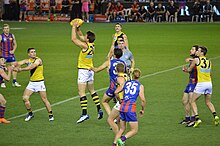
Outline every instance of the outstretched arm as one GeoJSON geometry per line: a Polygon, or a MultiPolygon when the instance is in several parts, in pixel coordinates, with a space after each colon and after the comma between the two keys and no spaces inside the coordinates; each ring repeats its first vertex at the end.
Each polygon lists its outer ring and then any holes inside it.
{"type": "Polygon", "coordinates": [[[188,73],[191,72],[194,67],[199,63],[199,59],[198,58],[194,58],[190,66],[190,67],[187,68],[185,65],[182,69],[183,71],[188,73]]]}
{"type": "Polygon", "coordinates": [[[106,61],[100,66],[96,68],[92,68],[92,70],[96,73],[97,73],[103,70],[109,66],[109,60],[106,61]]]}
{"type": "Polygon", "coordinates": [[[37,59],[36,60],[32,65],[31,63],[31,65],[24,68],[19,68],[19,71],[26,71],[31,70],[42,64],[42,60],[39,58],[37,59]]]}

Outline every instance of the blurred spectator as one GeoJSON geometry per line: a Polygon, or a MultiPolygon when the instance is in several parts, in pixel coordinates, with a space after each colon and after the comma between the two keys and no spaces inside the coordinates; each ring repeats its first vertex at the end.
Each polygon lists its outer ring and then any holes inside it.
{"type": "Polygon", "coordinates": [[[204,14],[204,21],[208,21],[207,22],[211,21],[212,23],[213,19],[213,8],[211,4],[210,5],[210,0],[207,0],[207,1],[203,8],[204,8],[204,12],[203,10],[204,14]]]}
{"type": "Polygon", "coordinates": [[[137,22],[137,18],[139,18],[137,16],[139,8],[139,5],[138,5],[136,0],[134,0],[134,1],[131,7],[131,13],[129,14],[128,15],[129,18],[131,18],[132,22],[137,22]]]}
{"type": "Polygon", "coordinates": [[[69,0],[63,0],[62,3],[61,16],[66,15],[64,16],[68,17],[69,9],[69,4],[70,4],[69,0]]]}
{"type": "Polygon", "coordinates": [[[19,14],[17,0],[9,0],[10,4],[10,11],[9,16],[9,20],[19,20],[18,15],[19,14]]]}
{"type": "Polygon", "coordinates": [[[165,15],[166,10],[165,9],[162,5],[163,4],[159,2],[157,7],[156,10],[156,21],[159,22],[164,21],[165,15]]]}
{"type": "Polygon", "coordinates": [[[85,23],[86,21],[88,24],[89,20],[89,4],[91,4],[91,1],[89,0],[81,0],[82,4],[82,17],[85,23]]]}
{"type": "Polygon", "coordinates": [[[26,20],[27,14],[27,5],[26,0],[21,0],[20,3],[20,9],[19,22],[21,22],[23,20],[27,22],[27,18],[26,20]]]}
{"type": "Polygon", "coordinates": [[[101,14],[101,10],[102,6],[101,0],[95,0],[95,14],[101,14]]]}
{"type": "Polygon", "coordinates": [[[0,21],[3,21],[3,16],[4,8],[3,10],[4,6],[4,1],[0,0],[0,21]]]}
{"type": "Polygon", "coordinates": [[[115,10],[115,8],[111,1],[109,1],[107,5],[107,7],[105,15],[107,18],[108,23],[109,22],[114,19],[115,19],[113,14],[115,10]]]}
{"type": "Polygon", "coordinates": [[[121,17],[124,18],[124,6],[119,2],[121,1],[118,1],[115,7],[114,18],[116,19],[120,19],[121,17]]]}
{"type": "Polygon", "coordinates": [[[49,21],[53,19],[56,19],[56,7],[57,3],[56,5],[56,0],[49,0],[49,7],[48,20],[49,21]],[[51,14],[52,14],[52,15],[51,16],[51,14]]]}
{"type": "Polygon", "coordinates": [[[71,5],[72,3],[71,17],[70,21],[71,21],[76,18],[82,18],[81,13],[81,1],[79,0],[72,0],[71,5]]]}
{"type": "Polygon", "coordinates": [[[175,23],[176,21],[177,23],[177,15],[179,10],[178,7],[177,8],[174,4],[174,1],[170,1],[170,2],[167,8],[166,16],[166,20],[167,22],[171,22],[172,20],[173,18],[175,23]]]}
{"type": "Polygon", "coordinates": [[[39,15],[37,16],[42,15],[42,9],[41,0],[35,0],[35,15],[39,15]]]}
{"type": "Polygon", "coordinates": [[[147,11],[144,6],[141,6],[138,12],[138,21],[141,22],[145,22],[146,20],[147,11]]]}
{"type": "Polygon", "coordinates": [[[9,0],[4,0],[4,18],[5,20],[9,20],[9,19],[10,15],[9,17],[10,13],[10,4],[9,0]]]}
{"type": "Polygon", "coordinates": [[[195,4],[192,6],[192,14],[191,12],[192,18],[192,23],[194,21],[194,17],[197,23],[199,20],[199,18],[201,18],[203,12],[203,8],[199,1],[197,0],[193,3],[195,4]]]}
{"type": "Polygon", "coordinates": [[[155,22],[155,13],[156,13],[155,9],[154,2],[151,1],[149,7],[148,6],[147,20],[149,22],[155,22]]]}

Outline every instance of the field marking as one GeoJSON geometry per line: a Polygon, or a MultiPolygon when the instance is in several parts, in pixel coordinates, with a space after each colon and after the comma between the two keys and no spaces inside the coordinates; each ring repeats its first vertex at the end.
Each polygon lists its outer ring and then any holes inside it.
{"type": "MultiPolygon", "coordinates": [[[[178,66],[168,69],[160,71],[150,74],[142,76],[141,79],[146,78],[160,74],[171,71],[175,70],[182,67],[183,66],[187,64],[183,64],[183,65],[178,66]]],[[[63,104],[61,103],[65,103],[69,101],[73,100],[77,98],[79,98],[79,96],[75,96],[68,99],[64,100],[63,100],[59,102],[55,103],[51,105],[52,107],[58,105],[63,104]]],[[[11,120],[26,116],[27,113],[23,114],[9,118],[7,119],[10,120],[11,120]]],[[[47,108],[44,107],[33,111],[35,113],[43,110],[47,108]]],[[[98,92],[108,89],[107,88],[109,87],[104,87],[106,88],[102,88],[95,91],[98,92]]],[[[218,56],[216,57],[210,59],[213,60],[220,58],[220,56],[218,56]]],[[[89,93],[86,93],[87,96],[89,93]]]]}

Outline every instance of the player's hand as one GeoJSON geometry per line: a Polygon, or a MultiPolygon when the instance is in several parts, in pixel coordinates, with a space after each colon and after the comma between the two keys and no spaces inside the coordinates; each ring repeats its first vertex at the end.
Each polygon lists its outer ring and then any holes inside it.
{"type": "Polygon", "coordinates": [[[14,54],[14,50],[12,50],[11,49],[10,54],[14,54]]]}
{"type": "Polygon", "coordinates": [[[14,69],[13,68],[12,66],[8,66],[7,68],[8,72],[10,72],[14,69]]]}
{"type": "Polygon", "coordinates": [[[140,110],[139,115],[140,113],[140,117],[143,117],[144,113],[144,110],[140,110]]]}
{"type": "Polygon", "coordinates": [[[182,69],[183,72],[187,72],[187,67],[185,66],[183,66],[182,69]]]}
{"type": "Polygon", "coordinates": [[[193,61],[193,58],[186,58],[186,60],[184,61],[188,62],[193,61]]]}

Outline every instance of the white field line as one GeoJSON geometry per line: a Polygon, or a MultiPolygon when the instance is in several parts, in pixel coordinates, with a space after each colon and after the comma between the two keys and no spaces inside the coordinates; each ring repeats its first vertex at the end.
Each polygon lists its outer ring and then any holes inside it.
{"type": "MultiPolygon", "coordinates": [[[[175,70],[179,68],[180,68],[186,64],[178,66],[177,66],[173,68],[168,69],[156,72],[151,74],[145,75],[140,78],[144,79],[142,78],[147,78],[153,76],[167,72],[175,70]]],[[[75,99],[79,98],[79,96],[75,96],[68,99],[64,100],[63,100],[59,102],[53,104],[50,106],[54,106],[62,104],[75,99]]],[[[23,114],[9,118],[7,119],[10,120],[11,120],[26,116],[26,114],[27,113],[23,114]]],[[[35,113],[43,110],[47,108],[44,108],[46,107],[42,108],[32,111],[35,113]]],[[[108,89],[107,88],[109,87],[104,87],[106,88],[102,88],[95,91],[98,92],[108,89]]],[[[211,58],[212,60],[220,58],[220,56],[216,56],[218,57],[211,58]]],[[[90,93],[85,94],[87,95],[90,93]]]]}

